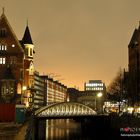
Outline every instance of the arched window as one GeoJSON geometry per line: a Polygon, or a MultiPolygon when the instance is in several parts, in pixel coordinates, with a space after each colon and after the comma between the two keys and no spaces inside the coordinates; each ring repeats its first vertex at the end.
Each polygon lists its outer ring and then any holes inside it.
{"type": "Polygon", "coordinates": [[[17,85],[17,94],[21,94],[21,89],[22,91],[21,85],[19,82],[17,85]]]}
{"type": "Polygon", "coordinates": [[[29,69],[29,75],[34,75],[34,66],[32,62],[31,63],[29,69]]]}

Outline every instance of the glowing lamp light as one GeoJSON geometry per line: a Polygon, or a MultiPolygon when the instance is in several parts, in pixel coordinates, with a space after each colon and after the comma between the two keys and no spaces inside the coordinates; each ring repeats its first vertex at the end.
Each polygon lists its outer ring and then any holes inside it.
{"type": "Polygon", "coordinates": [[[132,107],[128,107],[127,110],[132,113],[132,111],[135,109],[132,107]]]}
{"type": "Polygon", "coordinates": [[[22,86],[24,87],[22,88],[24,91],[28,89],[27,88],[26,86],[22,86]]]}
{"type": "Polygon", "coordinates": [[[101,92],[97,94],[97,97],[102,97],[103,95],[101,92]]]}
{"type": "Polygon", "coordinates": [[[29,107],[29,102],[26,102],[26,107],[29,107]]]}

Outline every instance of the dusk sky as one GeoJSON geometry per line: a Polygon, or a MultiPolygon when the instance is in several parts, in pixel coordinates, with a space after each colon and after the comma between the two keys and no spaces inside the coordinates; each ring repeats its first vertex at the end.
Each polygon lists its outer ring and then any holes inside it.
{"type": "Polygon", "coordinates": [[[91,80],[102,80],[107,85],[111,82],[120,68],[128,68],[128,45],[135,27],[136,29],[139,25],[140,17],[140,0],[0,0],[0,4],[1,12],[2,14],[2,7],[5,7],[5,14],[9,21],[19,40],[22,38],[26,25],[28,18],[28,23],[34,44],[36,53],[34,59],[35,69],[41,73],[39,74],[47,74],[54,73],[54,75],[59,75],[58,77],[54,77],[54,79],[59,80],[64,84],[69,87],[79,87],[82,91],[84,86],[84,82],[91,80]]]}

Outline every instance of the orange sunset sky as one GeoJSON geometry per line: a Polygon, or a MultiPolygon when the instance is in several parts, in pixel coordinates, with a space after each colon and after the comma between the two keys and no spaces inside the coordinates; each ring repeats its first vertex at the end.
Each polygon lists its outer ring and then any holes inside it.
{"type": "Polygon", "coordinates": [[[34,44],[36,53],[34,59],[35,66],[36,70],[40,72],[40,74],[49,74],[53,73],[54,79],[59,80],[64,84],[69,87],[79,87],[80,90],[83,90],[84,84],[85,81],[99,79],[103,81],[107,85],[111,82],[120,68],[127,68],[128,64],[128,50],[127,48],[133,32],[135,28],[139,27],[140,13],[140,0],[21,0],[0,0],[0,4],[1,12],[2,14],[2,7],[5,7],[5,14],[9,21],[19,40],[22,38],[26,25],[28,18],[28,23],[34,44]]]}

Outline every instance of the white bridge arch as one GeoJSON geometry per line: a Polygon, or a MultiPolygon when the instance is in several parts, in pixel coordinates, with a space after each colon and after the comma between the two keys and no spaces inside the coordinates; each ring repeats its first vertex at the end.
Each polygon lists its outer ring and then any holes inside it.
{"type": "Polygon", "coordinates": [[[62,103],[58,103],[47,106],[45,106],[35,111],[35,116],[38,117],[48,117],[46,118],[53,117],[67,117],[82,116],[90,116],[97,115],[97,113],[91,108],[83,104],[74,102],[60,102],[62,103]]]}

